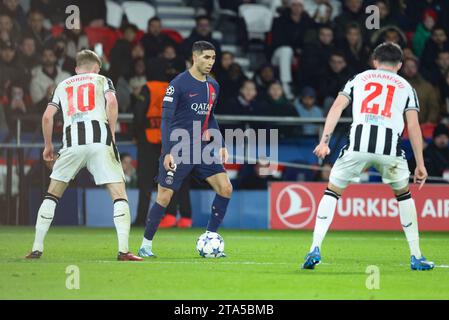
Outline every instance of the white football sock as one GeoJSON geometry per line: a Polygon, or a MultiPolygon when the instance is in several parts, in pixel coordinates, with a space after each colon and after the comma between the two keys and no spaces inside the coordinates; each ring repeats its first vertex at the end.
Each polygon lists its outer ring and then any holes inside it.
{"type": "Polygon", "coordinates": [[[415,203],[411,196],[410,191],[397,197],[399,207],[400,221],[402,225],[405,235],[409,244],[411,255],[414,255],[417,259],[421,258],[421,253],[419,245],[419,237],[417,215],[415,203]]]}
{"type": "Polygon", "coordinates": [[[130,213],[129,206],[127,201],[123,199],[119,199],[114,201],[114,223],[117,231],[119,251],[126,254],[129,250],[128,245],[129,234],[130,230],[130,222],[131,218],[130,213]]]}
{"type": "Polygon", "coordinates": [[[319,247],[321,250],[321,245],[328,230],[333,220],[334,214],[338,199],[341,196],[334,192],[329,189],[326,189],[325,193],[320,202],[318,209],[317,214],[313,236],[313,242],[310,251],[313,251],[314,247],[319,247]]]}
{"type": "Polygon", "coordinates": [[[142,241],[141,248],[144,247],[150,247],[151,249],[152,245],[152,240],[149,240],[144,237],[142,241]]]}
{"type": "Polygon", "coordinates": [[[55,210],[58,200],[56,197],[50,196],[46,196],[42,203],[40,207],[37,215],[37,219],[35,229],[36,230],[34,243],[33,246],[32,251],[39,251],[43,252],[44,246],[44,240],[47,233],[54,217],[55,210]]]}

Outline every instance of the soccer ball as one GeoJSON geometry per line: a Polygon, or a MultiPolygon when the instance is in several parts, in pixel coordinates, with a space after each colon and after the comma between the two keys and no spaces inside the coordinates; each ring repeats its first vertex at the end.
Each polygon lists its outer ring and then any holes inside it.
{"type": "Polygon", "coordinates": [[[199,237],[197,241],[196,248],[199,253],[201,257],[208,258],[214,258],[222,256],[224,251],[224,241],[222,237],[218,233],[212,232],[206,232],[199,237]]]}

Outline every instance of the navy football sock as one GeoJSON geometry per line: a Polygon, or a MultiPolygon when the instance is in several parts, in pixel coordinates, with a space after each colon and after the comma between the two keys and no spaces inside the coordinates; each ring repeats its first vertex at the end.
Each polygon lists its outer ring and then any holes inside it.
{"type": "Polygon", "coordinates": [[[165,212],[166,208],[163,207],[156,202],[155,202],[153,206],[151,208],[148,216],[148,220],[146,226],[144,234],[144,237],[149,240],[152,240],[157,230],[161,220],[165,212]]]}
{"type": "Polygon", "coordinates": [[[227,198],[221,196],[217,194],[213,202],[212,207],[212,212],[208,223],[207,230],[208,231],[213,232],[217,232],[217,230],[221,223],[226,213],[227,206],[230,200],[231,199],[227,198]]]}

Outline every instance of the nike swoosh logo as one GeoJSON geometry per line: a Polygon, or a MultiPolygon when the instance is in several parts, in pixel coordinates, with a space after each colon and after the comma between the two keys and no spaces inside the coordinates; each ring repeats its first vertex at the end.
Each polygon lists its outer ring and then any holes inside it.
{"type": "Polygon", "coordinates": [[[328,218],[326,217],[317,216],[318,219],[323,219],[323,220],[328,218]]]}
{"type": "Polygon", "coordinates": [[[405,228],[406,228],[412,225],[412,223],[410,223],[406,225],[401,225],[405,228]]]}
{"type": "Polygon", "coordinates": [[[189,94],[189,97],[194,97],[198,95],[198,93],[194,94],[189,94]]]}

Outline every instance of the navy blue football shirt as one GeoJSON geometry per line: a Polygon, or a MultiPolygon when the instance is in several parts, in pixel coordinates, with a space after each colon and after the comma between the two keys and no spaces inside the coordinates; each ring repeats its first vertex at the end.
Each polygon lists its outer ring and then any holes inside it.
{"type": "MultiPolygon", "coordinates": [[[[201,143],[201,135],[208,129],[219,129],[218,124],[214,116],[213,109],[217,102],[219,91],[219,85],[216,80],[207,75],[205,81],[201,81],[193,77],[190,72],[186,70],[171,81],[167,89],[163,100],[162,121],[161,127],[162,135],[162,154],[165,155],[170,152],[174,144],[179,143],[176,141],[170,141],[170,135],[173,130],[178,129],[183,129],[188,131],[190,137],[189,142],[190,146],[196,143],[200,143],[204,146],[205,142],[201,143]],[[193,126],[194,120],[201,124],[201,133],[193,131],[193,126]]],[[[224,142],[222,138],[222,146],[224,146],[224,142]]]]}

